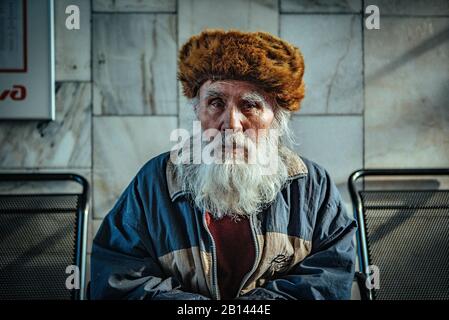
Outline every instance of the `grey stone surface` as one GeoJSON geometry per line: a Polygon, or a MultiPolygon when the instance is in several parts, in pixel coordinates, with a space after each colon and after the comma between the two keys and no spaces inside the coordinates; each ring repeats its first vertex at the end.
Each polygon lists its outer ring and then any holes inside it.
{"type": "Polygon", "coordinates": [[[299,154],[317,163],[325,168],[329,173],[331,177],[338,187],[347,206],[348,212],[351,212],[350,199],[347,188],[347,179],[353,171],[363,168],[363,120],[362,116],[299,116],[292,119],[291,127],[295,134],[298,145],[294,148],[299,154]]]}
{"type": "Polygon", "coordinates": [[[412,0],[414,1],[406,0],[371,0],[369,4],[377,5],[379,8],[381,16],[390,15],[430,15],[434,16],[447,15],[449,14],[449,1],[445,0],[434,0],[430,1],[422,0],[412,0]]]}
{"type": "Polygon", "coordinates": [[[55,34],[55,73],[56,81],[91,81],[91,9],[89,0],[59,0],[54,2],[54,6],[55,26],[54,30],[55,34]],[[66,19],[70,16],[64,12],[69,5],[75,5],[79,7],[80,29],[69,30],[66,26],[66,19]]]}
{"type": "Polygon", "coordinates": [[[362,0],[281,0],[281,12],[284,13],[350,13],[355,13],[361,11],[362,4],[362,0]]]}
{"type": "Polygon", "coordinates": [[[184,0],[178,2],[178,44],[182,44],[192,35],[200,32],[205,28],[238,29],[248,31],[265,31],[277,35],[279,31],[278,30],[279,13],[277,0],[246,0],[248,1],[232,0],[225,1],[217,0],[184,0]]]}
{"type": "Polygon", "coordinates": [[[94,113],[98,115],[177,115],[176,53],[176,38],[175,15],[169,14],[93,14],[94,24],[94,58],[93,69],[94,81],[94,113]]]}
{"type": "Polygon", "coordinates": [[[407,18],[383,17],[381,30],[367,31],[365,35],[366,87],[365,132],[365,154],[367,167],[392,167],[396,168],[415,167],[448,167],[449,161],[449,18],[407,18]]]}
{"type": "Polygon", "coordinates": [[[109,117],[94,117],[94,165],[93,170],[94,192],[94,219],[103,218],[112,207],[131,180],[148,160],[161,153],[170,150],[172,146],[170,139],[170,134],[177,126],[177,117],[118,117],[113,116],[109,117]]]}
{"type": "Polygon", "coordinates": [[[304,56],[305,66],[304,80],[306,85],[306,94],[302,103],[301,114],[361,114],[363,110],[363,70],[361,25],[360,16],[356,15],[281,15],[281,36],[299,48],[304,56]]]}
{"type": "Polygon", "coordinates": [[[93,11],[106,12],[176,12],[176,0],[92,0],[93,4],[93,11]]]}
{"type": "Polygon", "coordinates": [[[44,167],[53,168],[91,168],[91,87],[90,83],[63,82],[56,85],[56,121],[0,121],[0,168],[40,168],[44,167]]]}

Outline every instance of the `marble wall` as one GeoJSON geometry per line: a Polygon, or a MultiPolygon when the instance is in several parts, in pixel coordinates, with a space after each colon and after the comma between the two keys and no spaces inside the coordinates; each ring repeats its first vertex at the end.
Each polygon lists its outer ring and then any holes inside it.
{"type": "Polygon", "coordinates": [[[107,13],[93,13],[93,20],[93,92],[93,110],[95,115],[168,115],[177,116],[177,107],[176,60],[176,14],[131,13],[127,14],[107,13]]]}
{"type": "Polygon", "coordinates": [[[102,220],[136,172],[147,160],[171,147],[168,137],[170,131],[178,126],[189,127],[188,104],[180,93],[180,87],[176,80],[176,51],[188,37],[207,27],[218,28],[267,31],[285,38],[301,48],[305,58],[306,95],[301,112],[293,117],[292,124],[297,140],[296,151],[324,166],[336,182],[350,208],[346,187],[346,179],[354,170],[365,167],[449,167],[449,2],[445,0],[424,1],[374,0],[369,3],[378,5],[381,13],[381,30],[368,30],[364,28],[363,0],[229,0],[57,0],[55,5],[56,59],[56,121],[0,122],[0,170],[8,172],[24,171],[75,172],[85,176],[92,184],[91,240],[102,220]],[[74,31],[65,30],[65,7],[69,4],[77,4],[81,11],[81,29],[74,31]]]}
{"type": "Polygon", "coordinates": [[[365,59],[366,102],[365,113],[365,153],[367,166],[394,167],[447,167],[449,159],[449,17],[411,17],[403,18],[385,17],[382,22],[383,27],[377,32],[365,32],[365,50],[369,52],[365,59]]]}

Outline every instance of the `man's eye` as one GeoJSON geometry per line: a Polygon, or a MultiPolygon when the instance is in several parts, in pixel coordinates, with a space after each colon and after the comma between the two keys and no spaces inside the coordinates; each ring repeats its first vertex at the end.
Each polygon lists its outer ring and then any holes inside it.
{"type": "Polygon", "coordinates": [[[247,102],[249,103],[246,103],[243,105],[244,109],[251,110],[249,109],[254,109],[258,107],[259,106],[255,103],[247,102]]]}
{"type": "Polygon", "coordinates": [[[219,99],[214,99],[209,102],[210,107],[211,106],[217,108],[222,108],[224,106],[223,102],[219,99]]]}

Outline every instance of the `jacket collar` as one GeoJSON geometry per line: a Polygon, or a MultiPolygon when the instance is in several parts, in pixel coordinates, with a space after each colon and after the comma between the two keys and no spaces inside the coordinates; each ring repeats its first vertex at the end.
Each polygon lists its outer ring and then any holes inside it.
{"type": "MultiPolygon", "coordinates": [[[[307,167],[301,157],[289,148],[283,146],[279,150],[281,157],[283,158],[287,165],[289,180],[293,180],[302,176],[306,176],[308,173],[307,167]]],[[[172,201],[173,201],[180,196],[189,192],[182,189],[181,183],[174,165],[169,157],[167,162],[166,171],[166,177],[168,189],[169,194],[172,201]]]]}

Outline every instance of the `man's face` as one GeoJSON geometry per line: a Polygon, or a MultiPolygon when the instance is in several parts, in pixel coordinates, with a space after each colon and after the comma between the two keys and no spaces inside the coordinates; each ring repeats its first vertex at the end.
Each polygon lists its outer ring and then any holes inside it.
{"type": "Polygon", "coordinates": [[[267,94],[255,85],[247,81],[229,80],[217,81],[213,82],[209,80],[202,85],[199,90],[199,103],[197,107],[197,112],[198,118],[201,123],[203,130],[211,129],[215,129],[222,133],[226,130],[234,130],[234,132],[242,132],[255,142],[257,142],[257,133],[259,129],[269,129],[273,123],[274,117],[274,113],[271,102],[267,94]]]}
{"type": "MultiPolygon", "coordinates": [[[[288,178],[288,170],[278,150],[278,138],[277,131],[286,126],[285,121],[276,120],[275,112],[282,112],[273,108],[274,104],[268,94],[250,82],[233,80],[224,81],[207,81],[200,87],[196,110],[196,114],[202,128],[202,136],[207,138],[214,137],[215,146],[213,150],[215,160],[225,160],[209,163],[177,165],[185,188],[191,191],[194,201],[199,208],[205,208],[217,218],[227,215],[236,216],[246,216],[257,213],[261,210],[264,205],[273,201],[288,178]]],[[[201,141],[206,146],[210,141],[206,139],[201,141]]],[[[186,148],[186,154],[190,155],[190,148],[186,148]]]]}

